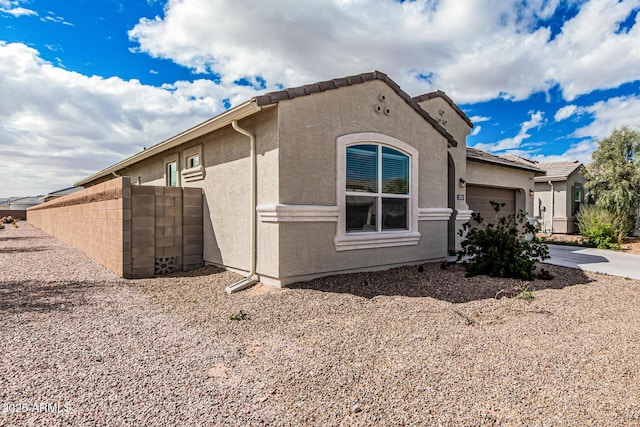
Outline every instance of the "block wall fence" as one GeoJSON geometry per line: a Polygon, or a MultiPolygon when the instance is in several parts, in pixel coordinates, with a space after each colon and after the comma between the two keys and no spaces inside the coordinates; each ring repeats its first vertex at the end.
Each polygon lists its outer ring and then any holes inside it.
{"type": "Polygon", "coordinates": [[[67,244],[76,248],[122,277],[127,278],[151,277],[157,274],[194,269],[203,266],[202,190],[198,188],[189,188],[131,185],[129,177],[120,177],[27,209],[27,222],[67,244]]]}

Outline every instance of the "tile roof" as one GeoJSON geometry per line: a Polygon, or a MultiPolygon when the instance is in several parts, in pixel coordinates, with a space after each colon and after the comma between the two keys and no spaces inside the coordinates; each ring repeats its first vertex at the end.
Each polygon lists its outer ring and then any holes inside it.
{"type": "Polygon", "coordinates": [[[449,96],[444,92],[440,90],[437,90],[432,92],[426,93],[412,98],[418,103],[427,100],[439,97],[445,100],[458,114],[472,129],[474,126],[474,124],[469,118],[449,96]]]}
{"type": "Polygon", "coordinates": [[[457,146],[457,140],[429,114],[419,106],[417,101],[401,89],[399,85],[386,75],[386,74],[376,70],[376,71],[309,84],[297,87],[289,88],[280,91],[270,92],[253,98],[257,103],[261,107],[287,100],[335,89],[342,87],[355,85],[375,80],[380,80],[384,82],[411,107],[440,133],[444,136],[452,147],[457,146]]]}
{"type": "Polygon", "coordinates": [[[543,175],[544,171],[533,165],[528,165],[524,163],[512,160],[486,152],[471,147],[467,147],[467,160],[483,163],[494,164],[500,166],[516,169],[526,170],[533,172],[537,175],[543,175]]]}
{"type": "Polygon", "coordinates": [[[582,165],[578,160],[573,161],[566,161],[542,163],[537,164],[538,167],[546,172],[545,176],[536,178],[536,182],[557,181],[562,181],[567,180],[572,173],[582,166],[582,165]]]}

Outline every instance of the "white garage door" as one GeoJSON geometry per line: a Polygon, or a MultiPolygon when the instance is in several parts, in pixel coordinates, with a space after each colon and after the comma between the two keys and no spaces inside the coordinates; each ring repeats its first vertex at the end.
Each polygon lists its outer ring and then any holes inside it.
{"type": "Polygon", "coordinates": [[[479,212],[484,220],[488,223],[494,222],[496,215],[494,210],[490,202],[503,203],[506,205],[499,210],[498,218],[506,216],[515,213],[515,190],[512,189],[467,185],[467,201],[469,208],[475,212],[479,212]]]}

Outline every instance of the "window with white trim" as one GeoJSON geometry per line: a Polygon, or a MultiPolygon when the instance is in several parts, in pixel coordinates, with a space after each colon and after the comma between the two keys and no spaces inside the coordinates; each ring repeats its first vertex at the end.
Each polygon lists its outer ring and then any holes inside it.
{"type": "Polygon", "coordinates": [[[374,231],[378,232],[388,230],[407,230],[409,191],[409,156],[399,151],[389,147],[377,144],[360,144],[346,147],[346,229],[346,233],[374,231]]]}
{"type": "Polygon", "coordinates": [[[184,183],[196,181],[204,179],[205,171],[203,164],[202,145],[196,145],[183,151],[182,155],[184,159],[184,168],[181,172],[182,178],[182,182],[184,183]]]}
{"type": "Polygon", "coordinates": [[[337,250],[345,250],[408,245],[417,244],[420,236],[417,227],[418,152],[415,148],[397,139],[379,133],[362,133],[342,136],[337,139],[337,155],[338,175],[337,179],[338,229],[334,240],[337,250]]]}
{"type": "Polygon", "coordinates": [[[164,169],[165,185],[169,187],[176,187],[180,186],[180,176],[179,172],[180,168],[179,163],[179,154],[174,154],[169,156],[165,157],[164,164],[164,169]]]}
{"type": "Polygon", "coordinates": [[[178,170],[177,161],[173,161],[166,164],[166,185],[170,187],[174,187],[178,186],[178,170]]]}

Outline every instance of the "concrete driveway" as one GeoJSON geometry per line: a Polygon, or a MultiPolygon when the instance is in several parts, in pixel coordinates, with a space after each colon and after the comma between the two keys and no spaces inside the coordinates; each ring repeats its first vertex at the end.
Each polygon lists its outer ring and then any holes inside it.
{"type": "Polygon", "coordinates": [[[545,261],[545,263],[580,269],[588,271],[630,278],[640,280],[640,255],[599,249],[550,244],[548,245],[551,258],[545,261]]]}

